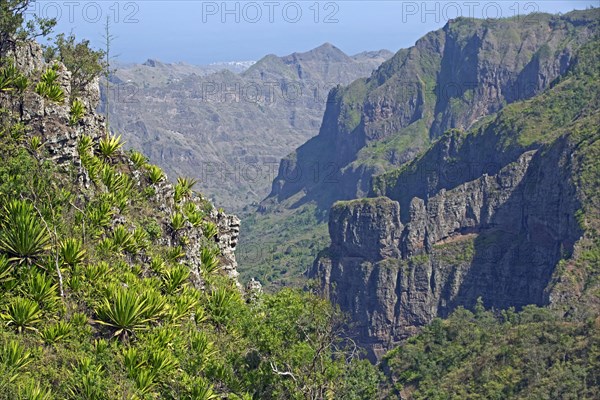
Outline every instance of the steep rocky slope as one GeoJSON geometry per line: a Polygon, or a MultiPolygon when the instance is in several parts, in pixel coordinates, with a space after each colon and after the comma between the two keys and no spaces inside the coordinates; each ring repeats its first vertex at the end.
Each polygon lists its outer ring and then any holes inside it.
{"type": "Polygon", "coordinates": [[[352,314],[358,323],[357,337],[371,347],[373,357],[379,356],[394,343],[408,337],[437,316],[445,316],[459,305],[470,307],[482,296],[485,306],[503,309],[531,304],[550,305],[586,317],[597,313],[598,263],[598,217],[600,213],[597,194],[600,180],[597,155],[600,136],[600,76],[596,62],[600,54],[600,41],[593,39],[573,53],[566,71],[544,91],[530,99],[510,105],[467,131],[449,130],[425,152],[402,168],[374,178],[369,198],[336,203],[330,212],[329,227],[332,244],[315,262],[312,275],[319,278],[328,296],[352,314]]]}
{"type": "MultiPolygon", "coordinates": [[[[105,195],[112,201],[112,209],[109,213],[111,230],[123,225],[129,229],[136,227],[132,220],[140,218],[141,209],[130,210],[132,199],[118,206],[118,195],[111,192],[114,182],[121,180],[123,185],[127,181],[126,174],[134,178],[129,184],[140,192],[146,191],[147,199],[160,211],[145,222],[158,221],[159,236],[155,244],[162,246],[176,246],[185,239],[183,260],[191,267],[197,285],[202,287],[202,280],[200,276],[201,248],[212,242],[218,249],[220,268],[235,280],[238,276],[235,250],[239,234],[240,220],[235,216],[219,212],[201,196],[192,200],[204,208],[206,223],[214,224],[216,235],[205,240],[202,226],[188,223],[177,232],[172,232],[170,218],[181,207],[174,200],[174,185],[168,182],[165,176],[154,184],[149,181],[145,169],[135,165],[126,152],[118,148],[110,157],[110,163],[120,170],[111,174],[108,169],[94,170],[81,153],[82,138],[87,138],[96,145],[107,135],[104,118],[95,111],[100,100],[100,91],[98,78],[89,84],[78,96],[84,105],[83,117],[74,124],[70,122],[71,108],[69,101],[71,90],[71,72],[60,62],[45,63],[41,47],[36,43],[30,42],[24,44],[15,51],[7,56],[15,60],[15,65],[23,76],[35,77],[45,71],[52,70],[57,72],[56,83],[65,95],[63,100],[55,101],[40,95],[33,90],[27,90],[17,96],[12,90],[0,91],[0,108],[3,119],[23,126],[25,139],[39,138],[41,148],[37,150],[40,154],[40,163],[49,162],[49,168],[63,173],[68,172],[74,175],[73,179],[77,184],[72,190],[81,192],[76,204],[87,211],[105,195]]],[[[35,80],[29,86],[35,86],[35,80]]]]}
{"type": "Polygon", "coordinates": [[[184,65],[169,65],[151,61],[139,66],[130,66],[117,70],[112,79],[113,86],[110,92],[111,127],[124,137],[129,147],[141,149],[152,161],[161,165],[173,176],[182,175],[201,179],[197,187],[224,207],[238,211],[245,206],[263,199],[268,193],[280,159],[317,133],[329,89],[339,84],[347,84],[360,77],[367,76],[392,54],[386,51],[368,52],[350,57],[329,43],[305,53],[296,53],[283,57],[268,55],[239,74],[225,69],[207,75],[184,65]]]}
{"type": "Polygon", "coordinates": [[[577,47],[588,40],[598,28],[597,11],[574,12],[561,16],[538,14],[526,22],[522,19],[478,20],[461,18],[448,22],[443,29],[428,34],[416,42],[415,46],[401,50],[368,78],[355,81],[349,86],[336,88],[331,92],[318,136],[314,137],[281,162],[268,199],[264,203],[265,207],[295,197],[294,205],[315,201],[324,210],[337,200],[349,199],[368,194],[371,176],[409,161],[449,128],[467,129],[480,119],[501,109],[504,105],[534,96],[546,88],[569,67],[577,47]]]}

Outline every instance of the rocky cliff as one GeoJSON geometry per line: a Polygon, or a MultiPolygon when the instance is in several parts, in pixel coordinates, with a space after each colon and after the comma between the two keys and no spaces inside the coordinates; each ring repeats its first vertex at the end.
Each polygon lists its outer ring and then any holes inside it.
{"type": "Polygon", "coordinates": [[[544,90],[568,69],[576,49],[591,38],[598,26],[597,10],[588,12],[573,12],[560,17],[540,13],[526,23],[522,19],[478,20],[460,18],[449,22],[441,30],[427,34],[411,48],[401,50],[374,72],[371,77],[358,80],[346,87],[337,87],[331,92],[318,136],[310,140],[282,161],[265,206],[294,197],[301,198],[293,204],[315,201],[325,210],[335,201],[363,196],[370,191],[370,177],[407,162],[450,128],[467,129],[482,118],[501,109],[507,104],[532,97],[544,90]]]}
{"type": "MultiPolygon", "coordinates": [[[[326,294],[352,315],[357,323],[357,338],[371,349],[371,357],[376,358],[393,344],[406,338],[437,316],[445,316],[458,306],[472,307],[480,296],[486,306],[502,309],[533,304],[569,308],[581,311],[578,301],[586,297],[587,304],[597,304],[593,294],[597,287],[598,265],[596,257],[598,243],[597,226],[599,211],[596,195],[589,194],[597,189],[600,175],[595,157],[599,146],[600,132],[598,70],[594,60],[598,60],[600,43],[592,39],[569,55],[565,68],[561,67],[565,51],[554,52],[557,62],[548,61],[550,75],[557,74],[547,88],[527,100],[521,100],[484,119],[467,131],[451,130],[442,135],[423,153],[399,169],[375,178],[370,189],[370,198],[336,203],[330,211],[329,230],[332,244],[315,262],[310,275],[319,279],[326,294]]],[[[429,135],[438,135],[436,127],[465,126],[480,112],[484,115],[497,108],[487,101],[488,111],[473,111],[447,119],[443,112],[431,121],[429,135]]],[[[546,79],[533,80],[541,85],[546,79]]]]}
{"type": "MultiPolygon", "coordinates": [[[[107,189],[110,183],[106,177],[91,177],[89,165],[84,167],[80,144],[85,135],[95,145],[108,134],[104,117],[95,111],[100,100],[99,80],[95,80],[82,90],[77,97],[84,105],[83,117],[75,123],[70,123],[71,105],[71,72],[59,61],[45,62],[41,48],[37,43],[29,42],[22,45],[5,57],[13,60],[20,73],[29,78],[29,87],[35,87],[42,72],[52,69],[57,72],[56,83],[65,95],[62,101],[51,100],[30,89],[16,95],[13,90],[0,91],[0,108],[3,118],[18,122],[18,126],[23,126],[23,141],[36,137],[40,139],[39,163],[49,162],[63,172],[69,172],[78,185],[77,190],[83,194],[76,202],[84,209],[103,195],[114,195],[107,189]]],[[[186,222],[182,228],[173,233],[170,217],[182,208],[174,199],[174,186],[165,177],[156,183],[151,183],[144,168],[136,168],[128,153],[119,149],[111,156],[109,165],[118,166],[119,170],[111,179],[117,179],[126,175],[133,177],[131,185],[140,190],[147,190],[151,196],[150,200],[155,207],[152,217],[161,222],[158,226],[160,236],[156,240],[156,244],[174,247],[181,245],[184,254],[179,261],[190,267],[196,287],[204,286],[200,271],[202,262],[201,251],[207,244],[217,246],[220,270],[235,281],[238,275],[235,253],[239,235],[240,221],[236,216],[226,214],[209,203],[197,193],[188,200],[205,211],[204,223],[197,225],[186,222]],[[215,235],[207,238],[205,226],[209,223],[215,226],[215,235]]],[[[121,226],[132,232],[136,227],[132,220],[141,218],[140,210],[128,211],[129,204],[112,208],[109,231],[121,226]]]]}

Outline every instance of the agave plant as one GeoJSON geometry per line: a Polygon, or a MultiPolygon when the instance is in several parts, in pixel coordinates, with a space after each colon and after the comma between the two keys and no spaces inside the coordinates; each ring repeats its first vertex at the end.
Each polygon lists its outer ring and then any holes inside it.
{"type": "Polygon", "coordinates": [[[15,64],[11,64],[7,66],[0,69],[0,91],[10,91],[14,89],[15,80],[19,74],[17,68],[13,65],[15,64]]]}
{"type": "Polygon", "coordinates": [[[151,368],[154,373],[158,375],[168,375],[177,368],[178,364],[176,359],[173,357],[172,352],[168,350],[163,348],[164,349],[157,349],[153,351],[149,354],[148,360],[148,364],[151,368]]]}
{"type": "MultiPolygon", "coordinates": [[[[9,343],[3,343],[0,347],[0,362],[4,367],[8,383],[13,382],[20,374],[25,367],[33,361],[30,350],[29,351],[17,341],[11,340],[9,343]]],[[[0,383],[0,388],[1,390],[4,384],[0,383]]]]}
{"type": "Polygon", "coordinates": [[[112,238],[112,242],[115,249],[128,251],[135,250],[135,241],[132,234],[122,225],[118,225],[113,231],[112,238]]]}
{"type": "Polygon", "coordinates": [[[38,94],[55,102],[60,103],[64,102],[65,98],[65,94],[62,88],[55,84],[49,84],[41,80],[36,86],[35,90],[38,94]]]}
{"type": "Polygon", "coordinates": [[[83,247],[83,244],[81,240],[73,238],[68,238],[63,241],[60,245],[60,254],[63,265],[69,266],[73,268],[81,264],[84,260],[86,255],[86,251],[83,247]]]}
{"type": "Polygon", "coordinates": [[[52,281],[53,280],[44,273],[35,271],[30,273],[26,281],[25,287],[23,291],[25,295],[35,301],[40,305],[49,310],[55,309],[59,301],[58,290],[58,285],[52,281]]]}
{"type": "Polygon", "coordinates": [[[88,265],[84,268],[83,273],[86,279],[90,281],[90,282],[94,282],[98,280],[107,276],[112,270],[108,263],[102,260],[100,263],[88,265]]]}
{"type": "Polygon", "coordinates": [[[102,182],[110,193],[125,192],[131,188],[130,182],[128,179],[127,175],[124,175],[115,171],[113,167],[105,163],[100,170],[100,177],[102,182]]]}
{"type": "Polygon", "coordinates": [[[143,154],[140,152],[135,150],[130,152],[130,159],[136,169],[140,169],[146,166],[148,162],[148,158],[143,154]]]}
{"type": "Polygon", "coordinates": [[[165,179],[165,175],[161,168],[155,165],[150,165],[148,168],[148,174],[149,179],[152,184],[156,184],[161,181],[165,179]]]}
{"type": "Polygon", "coordinates": [[[104,228],[109,226],[111,222],[114,212],[110,203],[106,202],[102,202],[95,206],[89,206],[86,214],[89,221],[92,226],[104,228]]]}
{"type": "Polygon", "coordinates": [[[29,81],[27,77],[23,75],[18,75],[14,80],[13,84],[17,91],[22,94],[27,88],[29,85],[29,81]]]}
{"type": "Polygon", "coordinates": [[[159,274],[163,274],[166,269],[166,265],[164,261],[161,257],[155,257],[151,260],[150,265],[150,269],[156,273],[159,274]]]}
{"type": "Polygon", "coordinates": [[[55,83],[57,78],[58,78],[58,74],[56,70],[52,68],[48,68],[42,75],[40,81],[50,85],[55,83]]]}
{"type": "Polygon", "coordinates": [[[187,215],[188,220],[193,227],[196,228],[202,225],[202,224],[204,220],[204,213],[200,211],[195,211],[195,212],[188,214],[187,215]]]}
{"type": "Polygon", "coordinates": [[[51,390],[40,385],[40,383],[36,378],[32,378],[27,381],[27,383],[19,386],[19,400],[50,400],[53,398],[51,390]]]}
{"type": "Polygon", "coordinates": [[[204,236],[208,239],[211,239],[218,234],[218,228],[216,224],[212,222],[208,221],[207,221],[203,224],[202,228],[204,236]]]}
{"type": "Polygon", "coordinates": [[[218,269],[219,265],[218,255],[220,250],[216,249],[211,249],[206,247],[201,250],[200,256],[201,262],[201,269],[205,277],[211,274],[218,269]]]}
{"type": "Polygon", "coordinates": [[[77,147],[78,152],[80,156],[85,156],[83,155],[89,156],[93,147],[93,140],[90,136],[86,135],[82,135],[78,142],[77,147]]]}
{"type": "Polygon", "coordinates": [[[190,274],[189,270],[186,266],[178,264],[166,270],[162,275],[163,288],[166,294],[172,295],[177,292],[181,289],[183,284],[188,278],[190,274]]]}
{"type": "Polygon", "coordinates": [[[144,312],[144,317],[149,321],[153,321],[161,317],[165,309],[167,303],[165,297],[162,296],[160,292],[155,289],[147,288],[140,297],[145,301],[146,305],[144,312]]]}
{"type": "Polygon", "coordinates": [[[138,229],[135,229],[132,235],[134,243],[135,243],[135,249],[137,253],[141,250],[147,249],[150,243],[149,239],[149,235],[145,230],[141,228],[136,228],[138,229]]]}
{"type": "Polygon", "coordinates": [[[180,320],[191,315],[193,311],[198,308],[198,300],[192,296],[188,295],[184,290],[180,295],[176,296],[174,300],[174,305],[168,309],[168,318],[169,322],[175,323],[180,320]]]}
{"type": "Polygon", "coordinates": [[[165,257],[168,262],[174,263],[183,258],[186,256],[186,253],[182,246],[178,245],[176,246],[170,247],[166,252],[165,257]]]}
{"type": "Polygon", "coordinates": [[[172,214],[170,225],[171,229],[175,232],[180,230],[184,228],[186,220],[185,216],[181,213],[180,212],[176,212],[172,214]]]}
{"type": "Polygon", "coordinates": [[[107,135],[100,140],[98,145],[98,149],[100,153],[104,158],[109,159],[125,144],[121,141],[121,136],[107,135]]]}
{"type": "Polygon", "coordinates": [[[143,396],[149,395],[153,391],[157,385],[155,381],[156,375],[153,371],[147,368],[140,368],[134,372],[133,378],[137,391],[143,396]]]}
{"type": "Polygon", "coordinates": [[[85,313],[77,312],[75,314],[74,312],[70,319],[71,324],[72,324],[79,327],[86,325],[88,321],[88,317],[85,313]]]}
{"type": "Polygon", "coordinates": [[[12,276],[13,268],[13,264],[9,262],[7,258],[3,255],[0,255],[0,284],[4,282],[7,282],[12,280],[15,278],[12,276]]]}
{"type": "Polygon", "coordinates": [[[29,143],[31,150],[33,153],[37,153],[42,146],[43,144],[42,139],[38,136],[34,136],[30,139],[29,143]]]}
{"type": "Polygon", "coordinates": [[[196,205],[193,201],[188,201],[183,205],[182,210],[183,212],[186,216],[187,217],[192,214],[196,213],[198,209],[196,205]]]}
{"type": "Polygon", "coordinates": [[[0,314],[0,318],[6,322],[8,326],[15,326],[19,333],[25,330],[35,330],[34,325],[41,321],[41,311],[39,308],[38,303],[27,298],[17,297],[12,300],[6,307],[5,312],[0,314]]]}
{"type": "Polygon", "coordinates": [[[191,385],[191,389],[184,399],[188,400],[213,400],[219,398],[217,394],[214,391],[210,383],[204,379],[200,377],[195,377],[191,385]]]}
{"type": "Polygon", "coordinates": [[[64,339],[71,333],[72,327],[70,323],[64,321],[60,321],[55,324],[47,326],[39,333],[43,341],[47,344],[53,344],[64,339]]]}
{"type": "Polygon", "coordinates": [[[147,316],[147,299],[141,296],[134,290],[123,288],[118,288],[110,297],[104,298],[102,305],[97,309],[98,323],[112,327],[116,329],[113,335],[119,337],[126,338],[137,330],[145,329],[151,320],[147,316]]]}
{"type": "Polygon", "coordinates": [[[24,200],[11,200],[4,208],[4,212],[2,217],[2,230],[0,233],[0,250],[10,256],[9,261],[17,262],[19,264],[33,264],[42,256],[45,251],[49,249],[50,236],[46,228],[37,215],[33,206],[28,202],[24,200]]]}
{"type": "Polygon", "coordinates": [[[235,293],[223,287],[213,290],[208,300],[207,307],[210,313],[212,319],[219,327],[225,324],[231,313],[233,307],[237,300],[235,293]]]}
{"type": "Polygon", "coordinates": [[[185,198],[189,197],[192,193],[192,188],[198,181],[193,179],[189,178],[178,177],[176,184],[174,188],[174,199],[175,203],[178,203],[185,198]]]}
{"type": "Polygon", "coordinates": [[[76,375],[77,377],[76,382],[69,387],[69,391],[73,399],[92,400],[102,400],[109,399],[102,385],[103,376],[103,370],[102,366],[96,366],[90,357],[84,357],[79,360],[76,371],[77,371],[76,375]]]}
{"type": "Polygon", "coordinates": [[[78,99],[75,99],[71,104],[69,121],[69,125],[72,126],[76,125],[83,117],[85,113],[85,104],[78,99]]]}

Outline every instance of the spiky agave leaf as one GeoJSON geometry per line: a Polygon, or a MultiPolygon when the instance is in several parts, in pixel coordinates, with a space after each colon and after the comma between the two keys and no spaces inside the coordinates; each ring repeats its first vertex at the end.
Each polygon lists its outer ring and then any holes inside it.
{"type": "Polygon", "coordinates": [[[25,200],[11,200],[4,208],[2,223],[2,229],[0,233],[0,250],[10,256],[9,261],[16,262],[19,264],[34,264],[44,252],[49,249],[50,235],[31,204],[25,200]]]}

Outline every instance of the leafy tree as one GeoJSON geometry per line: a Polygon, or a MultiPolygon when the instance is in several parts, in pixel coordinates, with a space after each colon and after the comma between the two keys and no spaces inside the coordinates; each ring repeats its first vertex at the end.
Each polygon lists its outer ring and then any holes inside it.
{"type": "Polygon", "coordinates": [[[48,35],[56,24],[56,20],[44,18],[34,15],[31,20],[26,21],[26,13],[34,3],[34,0],[3,0],[0,4],[0,56],[4,56],[8,50],[13,50],[18,42],[40,36],[44,36],[48,35]]]}

